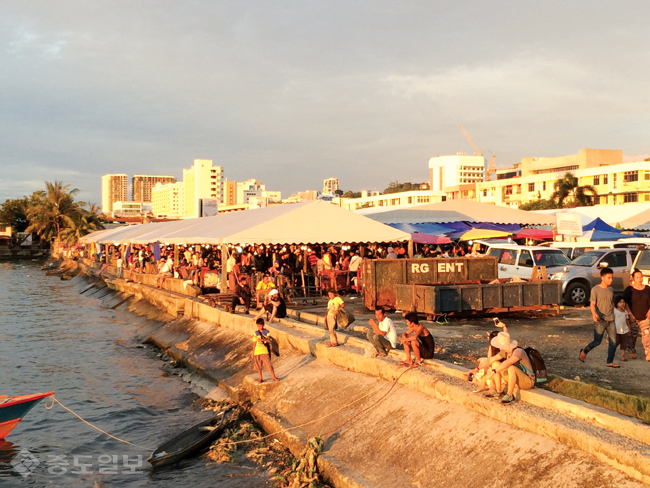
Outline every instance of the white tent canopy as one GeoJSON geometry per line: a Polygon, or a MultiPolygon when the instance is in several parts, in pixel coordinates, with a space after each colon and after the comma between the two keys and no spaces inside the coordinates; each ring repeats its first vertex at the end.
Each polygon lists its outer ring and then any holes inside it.
{"type": "Polygon", "coordinates": [[[537,213],[473,201],[460,199],[431,204],[410,207],[393,210],[371,213],[369,209],[359,212],[379,222],[387,224],[447,223],[460,221],[469,222],[480,222],[500,224],[539,225],[551,225],[555,223],[555,218],[537,213]]]}
{"type": "Polygon", "coordinates": [[[103,243],[119,243],[148,244],[156,241],[169,244],[280,244],[352,243],[375,242],[393,242],[408,241],[411,235],[327,202],[317,201],[297,204],[283,205],[217,215],[217,216],[170,222],[163,222],[131,226],[119,232],[100,237],[96,241],[103,243]]]}
{"type": "Polygon", "coordinates": [[[116,227],[114,228],[106,229],[92,232],[84,236],[79,239],[79,243],[82,244],[96,243],[101,239],[109,236],[114,235],[124,230],[124,227],[116,227]]]}

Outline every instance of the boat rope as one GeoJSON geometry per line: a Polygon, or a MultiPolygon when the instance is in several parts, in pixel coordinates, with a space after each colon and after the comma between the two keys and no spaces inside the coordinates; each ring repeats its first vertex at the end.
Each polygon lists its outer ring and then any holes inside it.
{"type": "MultiPolygon", "coordinates": [[[[372,395],[377,391],[386,385],[380,385],[368,393],[336,410],[311,421],[289,428],[280,430],[258,438],[239,441],[234,441],[227,444],[233,445],[259,441],[268,438],[275,436],[282,433],[292,431],[317,422],[338,413],[347,408],[359,402],[372,395]]],[[[414,368],[407,367],[392,383],[392,384],[388,391],[379,398],[376,402],[357,413],[342,424],[336,428],[325,433],[325,435],[335,432],[363,413],[371,409],[387,397],[392,391],[397,384],[400,378],[407,372],[414,368]]]]}
{"type": "Polygon", "coordinates": [[[62,404],[54,395],[51,395],[52,402],[49,406],[45,403],[45,408],[49,410],[52,409],[55,403],[59,405],[64,409],[74,415],[84,423],[102,433],[113,439],[126,444],[131,445],[135,447],[153,452],[155,450],[150,448],[138,445],[117,437],[107,432],[87,421],[71,409],[62,404]]]}

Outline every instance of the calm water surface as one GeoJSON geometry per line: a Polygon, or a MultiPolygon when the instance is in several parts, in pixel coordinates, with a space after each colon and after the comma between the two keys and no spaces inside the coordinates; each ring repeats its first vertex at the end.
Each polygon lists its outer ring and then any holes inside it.
{"type": "MultiPolygon", "coordinates": [[[[196,397],[181,378],[167,373],[154,348],[140,347],[132,321],[143,320],[127,313],[110,310],[100,299],[78,293],[87,285],[63,281],[56,277],[46,277],[38,262],[0,263],[0,394],[13,395],[53,391],[61,402],[89,421],[116,436],[145,447],[154,448],[185,428],[210,415],[191,404],[196,397]]],[[[57,405],[46,411],[45,400],[35,407],[0,446],[0,487],[91,487],[96,480],[104,487],[245,487],[268,486],[263,474],[250,476],[257,471],[252,463],[209,465],[207,460],[189,460],[172,469],[152,471],[146,461],[148,450],[122,444],[90,428],[57,405]],[[37,463],[30,476],[22,476],[12,467],[11,460],[26,459],[27,451],[37,463]]]]}

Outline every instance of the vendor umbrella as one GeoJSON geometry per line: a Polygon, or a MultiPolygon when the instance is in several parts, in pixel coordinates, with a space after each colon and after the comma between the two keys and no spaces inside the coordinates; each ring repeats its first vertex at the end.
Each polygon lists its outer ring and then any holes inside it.
{"type": "Polygon", "coordinates": [[[461,235],[459,241],[466,241],[480,239],[500,238],[504,238],[509,236],[513,233],[508,232],[489,229],[481,229],[473,228],[461,235]]]}
{"type": "Polygon", "coordinates": [[[545,240],[547,239],[552,240],[553,238],[553,232],[548,230],[528,228],[529,229],[523,229],[515,234],[515,239],[522,239],[545,240]]]}
{"type": "Polygon", "coordinates": [[[411,238],[414,243],[423,244],[446,244],[452,242],[448,237],[432,235],[423,233],[416,232],[411,234],[411,238]]]}

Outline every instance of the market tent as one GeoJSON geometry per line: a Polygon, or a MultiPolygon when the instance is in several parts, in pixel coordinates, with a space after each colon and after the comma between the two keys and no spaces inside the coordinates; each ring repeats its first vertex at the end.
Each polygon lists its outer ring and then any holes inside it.
{"type": "Polygon", "coordinates": [[[124,226],[118,227],[91,232],[91,233],[81,237],[78,242],[81,244],[97,243],[101,239],[108,236],[116,234],[126,229],[124,226]]]}
{"type": "Polygon", "coordinates": [[[581,236],[577,237],[576,241],[615,241],[621,238],[622,233],[616,232],[610,232],[598,230],[589,230],[581,236]]]}
{"type": "Polygon", "coordinates": [[[585,225],[583,225],[583,231],[587,231],[594,230],[608,232],[617,233],[621,233],[620,230],[608,224],[601,219],[597,218],[585,225]]]}
{"type": "Polygon", "coordinates": [[[641,230],[650,230],[650,209],[649,209],[620,222],[620,226],[624,229],[641,230]]]}
{"type": "Polygon", "coordinates": [[[211,217],[142,225],[130,232],[108,237],[105,242],[128,242],[138,244],[145,244],[157,241],[172,244],[297,244],[330,243],[392,242],[409,241],[410,234],[341,208],[329,202],[317,201],[296,204],[282,205],[223,214],[211,217]]]}
{"type": "Polygon", "coordinates": [[[392,227],[412,234],[419,233],[438,236],[442,236],[448,233],[457,231],[456,229],[445,225],[430,223],[413,224],[397,223],[395,224],[388,224],[392,227]]]}
{"type": "Polygon", "coordinates": [[[447,223],[454,222],[482,222],[499,224],[540,225],[555,225],[555,217],[542,214],[468,200],[450,200],[444,202],[397,209],[396,210],[372,212],[368,208],[358,212],[379,222],[387,224],[447,223]]]}

